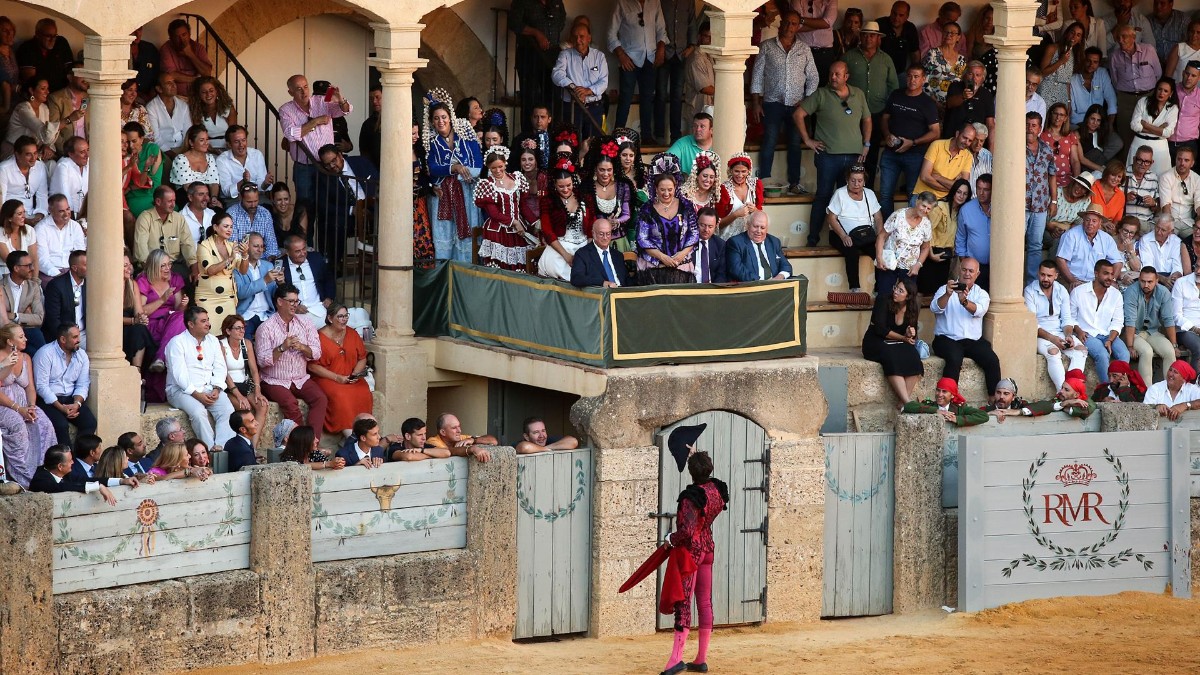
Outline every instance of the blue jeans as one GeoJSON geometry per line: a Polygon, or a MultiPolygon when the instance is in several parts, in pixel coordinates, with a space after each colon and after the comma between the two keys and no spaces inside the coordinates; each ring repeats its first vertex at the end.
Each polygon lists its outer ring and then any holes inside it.
{"type": "MultiPolygon", "coordinates": [[[[305,202],[312,209],[313,203],[317,173],[316,167],[311,164],[305,164],[298,162],[294,162],[292,178],[296,188],[295,203],[305,202]]],[[[311,233],[309,236],[311,244],[311,233]]]]}
{"type": "Polygon", "coordinates": [[[1129,353],[1128,348],[1120,337],[1116,338],[1112,343],[1112,356],[1104,346],[1104,340],[1109,336],[1107,334],[1100,336],[1089,336],[1085,343],[1087,350],[1095,365],[1098,379],[1100,383],[1107,383],[1109,379],[1108,371],[1110,360],[1116,360],[1129,361],[1129,353]]]}
{"type": "Polygon", "coordinates": [[[896,153],[891,148],[883,150],[880,162],[880,188],[879,199],[883,218],[886,220],[894,211],[894,197],[900,176],[903,172],[905,180],[904,194],[912,196],[922,167],[924,157],[924,153],[915,147],[904,153],[896,153]]]}
{"type": "Polygon", "coordinates": [[[764,180],[771,177],[775,150],[781,128],[784,130],[787,147],[787,184],[796,185],[800,182],[803,144],[793,118],[793,114],[797,106],[789,106],[782,103],[763,102],[763,135],[759,158],[758,177],[764,180]]]}
{"type": "Polygon", "coordinates": [[[664,64],[658,69],[657,76],[656,91],[660,93],[655,104],[655,121],[654,130],[657,137],[665,141],[669,137],[671,143],[682,135],[682,125],[683,93],[685,74],[684,61],[678,56],[665,59],[664,64]],[[668,107],[670,114],[669,121],[667,117],[668,107]]]}
{"type": "Polygon", "coordinates": [[[846,171],[858,161],[858,155],[850,154],[832,154],[828,152],[822,152],[815,155],[815,165],[817,176],[817,188],[810,214],[810,226],[807,242],[810,247],[818,245],[820,229],[823,225],[828,204],[837,188],[845,185],[846,171]]]}
{"type": "Polygon", "coordinates": [[[1025,265],[1026,271],[1024,281],[1026,285],[1037,278],[1039,266],[1042,260],[1042,254],[1044,247],[1043,241],[1048,213],[1044,212],[1026,212],[1025,221],[1025,265]]]}
{"type": "Polygon", "coordinates": [[[648,138],[652,138],[656,85],[656,71],[652,56],[642,65],[631,71],[619,70],[619,91],[617,117],[615,127],[622,127],[626,126],[632,102],[633,93],[636,86],[640,96],[639,105],[641,141],[644,147],[648,138]]]}

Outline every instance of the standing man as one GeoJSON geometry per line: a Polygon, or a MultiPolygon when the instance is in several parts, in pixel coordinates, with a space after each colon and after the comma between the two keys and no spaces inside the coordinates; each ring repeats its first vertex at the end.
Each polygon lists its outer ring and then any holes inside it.
{"type": "Polygon", "coordinates": [[[529,119],[528,131],[518,135],[513,141],[513,155],[519,155],[521,147],[527,147],[536,151],[541,161],[540,166],[545,167],[552,166],[550,161],[552,150],[549,129],[553,118],[552,118],[549,107],[544,103],[537,103],[534,107],[529,119]]]}
{"type": "Polygon", "coordinates": [[[955,236],[955,255],[961,259],[971,257],[975,262],[978,269],[976,283],[986,290],[990,280],[990,236],[991,226],[990,203],[992,180],[991,174],[983,174],[975,182],[975,197],[960,208],[959,221],[955,236]]]}
{"type": "Polygon", "coordinates": [[[1144,230],[1148,224],[1155,222],[1159,213],[1159,179],[1150,169],[1154,160],[1153,150],[1148,145],[1141,145],[1136,150],[1130,172],[1127,175],[1123,187],[1126,199],[1126,217],[1133,216],[1139,220],[1139,229],[1144,230]]]}
{"type": "Polygon", "coordinates": [[[812,53],[807,44],[796,39],[801,20],[800,15],[790,8],[781,11],[779,32],[776,38],[761,43],[754,64],[750,89],[752,101],[750,116],[752,122],[763,124],[763,135],[759,158],[759,179],[765,181],[771,177],[776,143],[781,129],[785,127],[785,140],[787,147],[787,185],[789,194],[800,194],[800,178],[802,167],[802,141],[793,118],[800,102],[813,94],[818,88],[819,76],[812,53]]]}
{"type": "Polygon", "coordinates": [[[39,405],[52,422],[59,443],[69,443],[70,439],[68,425],[74,425],[78,434],[94,434],[98,424],[93,414],[85,403],[90,387],[90,364],[86,353],[81,347],[81,337],[79,327],[73,324],[62,324],[58,329],[55,342],[43,346],[33,358],[35,386],[40,400],[39,405]]]}
{"type": "Polygon", "coordinates": [[[659,0],[663,16],[667,41],[664,62],[658,71],[656,90],[659,94],[655,105],[655,136],[673,143],[682,137],[682,121],[684,84],[686,76],[685,65],[698,45],[696,3],[691,0],[659,0]],[[670,116],[667,120],[668,107],[670,116]]]}
{"type": "Polygon", "coordinates": [[[552,437],[548,434],[544,420],[538,417],[529,417],[524,420],[522,425],[523,431],[521,440],[514,445],[518,454],[532,454],[549,451],[572,450],[576,449],[580,443],[575,437],[568,435],[552,437]]]}
{"type": "Polygon", "coordinates": [[[1179,88],[1176,93],[1179,105],[1178,121],[1174,133],[1167,139],[1172,162],[1174,162],[1178,149],[1185,146],[1193,150],[1193,157],[1200,148],[1196,140],[1200,137],[1200,87],[1196,87],[1200,80],[1200,61],[1190,60],[1185,66],[1179,88]]]}
{"type": "Polygon", "coordinates": [[[1152,12],[1146,16],[1154,36],[1154,48],[1160,63],[1165,63],[1167,58],[1180,42],[1184,42],[1187,35],[1187,29],[1189,21],[1188,15],[1181,11],[1174,9],[1174,0],[1152,0],[1152,12]]]}
{"type": "MultiPolygon", "coordinates": [[[[849,73],[845,62],[837,61],[829,68],[829,86],[818,88],[814,95],[804,100],[794,113],[794,120],[804,144],[814,152],[818,183],[812,206],[812,214],[824,214],[835,190],[845,184],[845,176],[851,165],[864,163],[871,144],[872,124],[864,92],[848,84],[849,73]],[[816,121],[816,137],[810,137],[805,120],[810,114],[816,121]]],[[[813,217],[807,241],[809,247],[817,246],[823,218],[813,217]]]]}
{"type": "Polygon", "coordinates": [[[1109,383],[1109,364],[1112,360],[1129,361],[1129,352],[1120,336],[1124,321],[1124,301],[1119,290],[1113,288],[1117,275],[1113,264],[1106,259],[1097,259],[1093,269],[1093,279],[1074,288],[1070,293],[1073,319],[1075,319],[1075,336],[1083,342],[1094,362],[1099,384],[1109,383]]]}
{"type": "Polygon", "coordinates": [[[930,306],[935,318],[934,338],[932,348],[934,353],[946,361],[942,376],[958,381],[963,357],[969,357],[983,370],[990,403],[994,399],[996,386],[1000,379],[1000,363],[989,341],[982,337],[983,319],[990,305],[990,295],[975,283],[979,273],[979,263],[972,258],[966,257],[960,261],[958,281],[945,284],[936,292],[930,306]]]}
{"type": "Polygon", "coordinates": [[[546,106],[551,99],[551,72],[558,56],[560,39],[566,22],[566,11],[562,0],[513,0],[509,16],[509,30],[515,34],[517,43],[515,68],[520,88],[520,112],[524,132],[531,132],[529,121],[538,107],[546,106]]]}
{"type": "Polygon", "coordinates": [[[82,77],[75,74],[75,70],[82,70],[84,64],[81,59],[73,62],[73,68],[68,78],[68,86],[51,93],[47,101],[50,121],[59,124],[58,133],[53,143],[55,149],[60,155],[64,153],[64,142],[71,137],[86,138],[90,124],[90,116],[88,115],[87,96],[90,83],[82,77]]]}
{"type": "Polygon", "coordinates": [[[1078,127],[1083,123],[1087,110],[1094,104],[1100,104],[1106,112],[1108,128],[1112,130],[1117,110],[1117,95],[1107,68],[1100,66],[1104,55],[1098,47],[1088,47],[1084,53],[1083,70],[1072,75],[1070,86],[1070,119],[1072,127],[1078,127]]]}
{"type": "MultiPolygon", "coordinates": [[[[712,113],[715,93],[715,62],[709,53],[701,49],[693,49],[685,64],[684,106],[683,113],[690,119],[696,112],[705,112],[712,113]]],[[[705,21],[699,28],[698,37],[698,46],[706,46],[711,44],[711,31],[709,22],[705,21]]]]}
{"type": "Polygon", "coordinates": [[[9,314],[5,317],[23,328],[27,341],[25,352],[33,354],[46,343],[41,328],[44,322],[45,310],[42,289],[31,257],[26,251],[14,250],[7,256],[6,263],[9,273],[0,278],[0,285],[9,314]]]}
{"type": "MultiPolygon", "coordinates": [[[[919,49],[922,57],[935,47],[939,47],[942,43],[943,25],[957,22],[962,14],[961,6],[956,2],[949,1],[942,4],[934,21],[922,27],[919,32],[919,49]]],[[[960,54],[969,54],[965,36],[960,36],[958,50],[960,54]]]]}
{"type": "Polygon", "coordinates": [[[1027,284],[1037,279],[1039,265],[1042,259],[1043,243],[1047,219],[1055,216],[1057,209],[1056,169],[1054,152],[1047,143],[1040,138],[1043,119],[1035,112],[1027,112],[1026,117],[1026,166],[1025,241],[1025,280],[1027,284]]]}
{"type": "Polygon", "coordinates": [[[881,146],[882,130],[882,118],[890,95],[899,88],[898,76],[892,60],[879,49],[883,37],[878,22],[868,21],[861,26],[859,47],[847,51],[844,57],[849,73],[849,84],[864,91],[872,120],[872,136],[869,140],[871,145],[866,157],[867,185],[873,186],[881,146]]]}
{"type": "Polygon", "coordinates": [[[1123,268],[1123,257],[1111,235],[1101,230],[1104,215],[1093,206],[1089,206],[1081,215],[1082,220],[1081,224],[1073,227],[1061,236],[1057,253],[1057,262],[1061,276],[1070,289],[1092,280],[1097,259],[1106,259],[1115,266],[1115,277],[1119,278],[1123,268]]]}
{"type": "Polygon", "coordinates": [[[86,199],[89,188],[90,164],[89,160],[90,146],[86,139],[73,135],[64,142],[63,147],[67,157],[57,163],[49,184],[49,195],[65,195],[75,217],[81,217],[85,212],[86,199]]]}
{"type": "Polygon", "coordinates": [[[945,197],[956,180],[970,178],[975,159],[969,147],[977,140],[976,128],[972,125],[965,125],[948,139],[936,140],[929,144],[922,161],[918,179],[914,188],[916,194],[925,191],[933,192],[940,200],[945,197]]]}
{"type": "MultiPolygon", "coordinates": [[[[279,117],[285,139],[289,142],[288,151],[293,161],[293,180],[296,186],[296,201],[311,204],[314,196],[317,171],[315,164],[321,147],[335,142],[332,122],[333,118],[345,116],[353,111],[353,105],[337,91],[327,101],[325,96],[312,97],[306,76],[298,74],[288,78],[287,87],[291,100],[279,107],[279,117]]],[[[273,234],[268,240],[268,256],[274,256],[270,244],[273,234]]]]}
{"type": "Polygon", "coordinates": [[[726,248],[727,242],[720,237],[713,236],[716,230],[718,218],[715,209],[709,205],[700,209],[697,215],[697,225],[699,236],[695,253],[695,274],[697,283],[724,283],[728,281],[728,276],[726,270],[726,248]]]}
{"type": "MultiPolygon", "coordinates": [[[[967,71],[962,80],[952,83],[947,92],[945,115],[942,130],[945,137],[971,123],[982,123],[986,125],[989,139],[995,137],[995,94],[984,86],[986,68],[981,61],[973,60],[967,64],[967,71]]],[[[989,141],[988,148],[994,151],[993,141],[989,141]]]]}
{"type": "Polygon", "coordinates": [[[906,71],[913,66],[923,67],[919,50],[919,36],[915,25],[909,20],[910,4],[904,0],[897,0],[892,6],[888,17],[879,17],[877,21],[883,35],[881,48],[892,60],[897,73],[906,71]]]}
{"type": "MultiPolygon", "coordinates": [[[[1132,10],[1136,0],[1108,0],[1113,11],[1099,17],[1111,33],[1111,44],[1117,43],[1119,29],[1127,25],[1134,28],[1137,42],[1154,47],[1156,43],[1152,27],[1148,17],[1132,10]]],[[[1165,63],[1165,57],[1161,62],[1165,63]]]]}
{"type": "Polygon", "coordinates": [[[970,176],[971,183],[975,183],[982,174],[992,174],[993,164],[993,157],[991,152],[986,146],[989,136],[989,130],[985,124],[977,122],[971,125],[975,131],[975,139],[971,143],[969,147],[973,160],[970,176]]]}
{"type": "Polygon", "coordinates": [[[573,47],[560,52],[552,72],[553,85],[563,88],[562,97],[564,104],[564,119],[571,120],[580,131],[582,137],[586,138],[603,131],[593,125],[592,120],[601,121],[605,113],[602,98],[607,90],[609,78],[608,62],[605,54],[597,49],[592,49],[590,23],[577,21],[572,30],[571,38],[573,47]]]}
{"type": "Polygon", "coordinates": [[[1043,121],[1047,119],[1047,107],[1045,101],[1037,92],[1043,78],[1039,70],[1031,68],[1026,71],[1026,112],[1037,112],[1043,121]]]}
{"type": "Polygon", "coordinates": [[[1178,358],[1179,350],[1177,342],[1173,299],[1169,291],[1158,283],[1158,274],[1153,267],[1143,267],[1139,276],[1138,284],[1129,286],[1123,293],[1124,305],[1124,325],[1122,338],[1132,357],[1138,361],[1137,368],[1144,382],[1153,382],[1153,361],[1156,355],[1162,359],[1165,366],[1178,358]]]}
{"type": "Polygon", "coordinates": [[[273,296],[276,285],[284,280],[284,275],[282,270],[263,262],[264,242],[263,237],[257,233],[250,233],[247,248],[249,263],[247,271],[244,275],[235,267],[234,274],[238,298],[237,313],[245,319],[246,332],[245,336],[252,340],[259,325],[273,314],[273,296]]]}
{"type": "Polygon", "coordinates": [[[1187,146],[1182,146],[1177,150],[1174,165],[1174,170],[1163,173],[1159,178],[1160,211],[1170,214],[1174,222],[1176,234],[1186,240],[1192,236],[1196,218],[1197,205],[1200,204],[1200,178],[1191,170],[1194,164],[1195,152],[1187,146]]]}
{"type": "Polygon", "coordinates": [[[826,84],[830,68],[838,56],[833,45],[833,26],[838,17],[837,0],[791,0],[791,8],[800,14],[800,24],[798,30],[798,39],[810,47],[822,85],[826,84]]]}
{"type": "Polygon", "coordinates": [[[261,325],[255,346],[263,392],[268,399],[279,404],[283,416],[301,425],[306,423],[300,414],[297,398],[304,400],[309,405],[308,424],[315,429],[320,428],[324,423],[328,401],[324,393],[307,372],[307,363],[321,359],[321,347],[316,331],[312,324],[296,316],[296,309],[299,304],[299,293],[295,286],[287,283],[278,284],[274,294],[276,313],[261,325]]]}
{"type": "MultiPolygon", "coordinates": [[[[902,173],[905,181],[904,195],[917,194],[916,185],[924,167],[924,160],[930,144],[937,141],[941,134],[941,124],[935,100],[924,92],[925,74],[923,67],[918,64],[907,67],[905,89],[893,91],[889,96],[880,119],[880,136],[883,149],[880,161],[880,202],[884,220],[893,212],[894,195],[902,173]]],[[[930,176],[932,181],[933,168],[931,159],[930,176]]]]}
{"type": "Polygon", "coordinates": [[[16,50],[16,60],[19,66],[19,82],[30,82],[35,76],[47,78],[51,92],[67,86],[68,76],[73,66],[75,53],[66,38],[59,35],[55,20],[49,17],[40,19],[36,22],[33,38],[25,41],[16,50]]]}
{"type": "Polygon", "coordinates": [[[189,25],[185,19],[177,19],[170,22],[168,29],[168,40],[159,48],[160,56],[161,72],[175,74],[178,82],[186,91],[190,91],[192,83],[200,77],[213,75],[213,65],[204,46],[191,38],[189,25]]]}
{"type": "Polygon", "coordinates": [[[1153,47],[1137,43],[1134,29],[1130,25],[1119,29],[1117,34],[1118,46],[1109,56],[1109,66],[1114,86],[1117,93],[1117,111],[1115,121],[1115,127],[1123,142],[1122,155],[1127,151],[1133,137],[1133,131],[1130,125],[1132,114],[1138,99],[1151,91],[1162,74],[1161,62],[1153,47]]]}
{"type": "Polygon", "coordinates": [[[1075,325],[1070,295],[1066,288],[1057,282],[1059,274],[1053,259],[1040,262],[1037,279],[1026,286],[1024,292],[1024,303],[1037,319],[1037,351],[1046,358],[1047,369],[1056,389],[1060,389],[1066,378],[1066,370],[1083,369],[1088,353],[1087,348],[1082,341],[1074,339],[1075,325]],[[1068,360],[1068,367],[1064,370],[1062,359],[1065,354],[1068,360]]]}
{"type": "Polygon", "coordinates": [[[168,402],[188,415],[194,433],[210,448],[223,447],[235,433],[229,424],[229,416],[235,410],[225,391],[227,375],[226,360],[219,341],[212,335],[208,312],[201,306],[192,304],[185,311],[186,330],[172,338],[166,346],[167,378],[166,391],[168,402]],[[209,419],[210,412],[217,426],[215,430],[209,419]]]}
{"type": "Polygon", "coordinates": [[[712,115],[706,112],[701,111],[694,114],[692,121],[692,134],[680,138],[671,145],[667,152],[675,155],[679,160],[682,171],[685,175],[690,173],[696,157],[702,151],[711,151],[713,143],[713,129],[714,121],[712,115]]]}
{"type": "Polygon", "coordinates": [[[616,57],[620,65],[619,86],[619,98],[615,127],[626,127],[635,87],[639,93],[641,144],[643,148],[661,145],[661,141],[652,135],[656,98],[657,68],[664,63],[667,38],[665,23],[658,0],[618,0],[614,9],[608,33],[608,48],[616,57]]]}

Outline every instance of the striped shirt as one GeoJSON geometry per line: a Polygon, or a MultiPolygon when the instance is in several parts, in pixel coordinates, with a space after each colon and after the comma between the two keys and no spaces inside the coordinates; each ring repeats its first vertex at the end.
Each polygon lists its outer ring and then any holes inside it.
{"type": "Polygon", "coordinates": [[[288,350],[276,357],[275,348],[281,345],[288,336],[296,336],[312,350],[312,361],[320,360],[322,354],[318,335],[311,322],[295,315],[290,323],[286,323],[280,314],[276,313],[260,325],[255,336],[255,349],[262,381],[275,386],[301,388],[308,381],[307,364],[309,360],[299,350],[288,350]]]}
{"type": "Polygon", "coordinates": [[[295,162],[302,164],[311,164],[308,156],[294,144],[300,140],[311,152],[313,157],[317,156],[320,148],[325,145],[334,143],[333,124],[318,125],[306,135],[301,137],[302,127],[314,118],[328,115],[332,118],[341,117],[354,110],[351,104],[349,111],[343,111],[339,104],[333,101],[326,102],[323,96],[314,95],[309,100],[309,111],[305,111],[292,99],[279,108],[279,116],[284,136],[292,143],[288,151],[295,162]]]}

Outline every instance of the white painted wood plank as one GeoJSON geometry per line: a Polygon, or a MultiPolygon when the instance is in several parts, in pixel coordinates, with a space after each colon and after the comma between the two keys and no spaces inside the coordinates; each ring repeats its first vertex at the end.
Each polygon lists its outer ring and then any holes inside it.
{"type": "MultiPolygon", "coordinates": [[[[570,577],[572,573],[571,556],[570,525],[563,519],[558,519],[551,526],[552,539],[551,622],[554,635],[569,632],[571,611],[570,577]]],[[[555,453],[549,457],[554,482],[546,492],[552,496],[545,508],[549,510],[560,509],[571,503],[574,484],[571,455],[555,453]]],[[[573,519],[573,512],[565,518],[573,519]]]]}
{"type": "Polygon", "coordinates": [[[869,512],[870,542],[868,578],[868,594],[867,613],[874,616],[891,612],[891,590],[887,581],[892,572],[892,550],[890,536],[893,526],[889,504],[892,498],[892,475],[890,471],[890,464],[894,443],[894,437],[880,437],[874,439],[870,472],[876,482],[883,476],[879,490],[865,505],[869,512]]]}
{"type": "MultiPolygon", "coordinates": [[[[1028,533],[1027,517],[1022,509],[1016,510],[990,511],[986,517],[987,533],[995,535],[1028,533]]],[[[1165,502],[1156,504],[1131,504],[1126,514],[1127,527],[1144,527],[1146,523],[1165,523],[1169,507],[1165,502]]],[[[1109,524],[1095,520],[1074,522],[1069,530],[1097,533],[1111,529],[1113,518],[1109,517],[1109,524]]],[[[1042,531],[1052,536],[1068,530],[1056,520],[1049,524],[1042,524],[1042,531]]],[[[1039,509],[1035,509],[1035,522],[1041,523],[1045,518],[1038,518],[1039,509]]]]}
{"type": "MultiPolygon", "coordinates": [[[[552,614],[553,556],[552,524],[540,519],[534,522],[534,540],[535,574],[534,583],[537,590],[533,604],[533,627],[536,635],[550,635],[553,631],[552,614]]],[[[532,466],[534,483],[536,487],[536,497],[540,502],[546,492],[550,492],[553,479],[553,470],[549,462],[539,461],[532,466]]]]}
{"type": "MultiPolygon", "coordinates": [[[[740,530],[745,529],[747,476],[744,472],[734,470],[734,464],[740,464],[744,457],[745,429],[732,415],[718,411],[703,412],[703,420],[709,426],[701,437],[705,444],[713,444],[710,452],[714,465],[713,476],[725,481],[730,489],[730,507],[715,518],[712,529],[714,541],[713,587],[712,597],[715,623],[723,624],[741,622],[740,604],[744,575],[739,573],[744,567],[744,555],[745,539],[740,530]]],[[[693,597],[692,608],[692,622],[698,625],[698,607],[693,597]]],[[[682,489],[691,484],[690,473],[685,469],[682,489]]]]}
{"type": "Polygon", "coordinates": [[[313,562],[319,562],[439,550],[458,549],[466,547],[466,525],[460,525],[449,527],[442,527],[422,532],[409,532],[374,534],[354,538],[313,540],[313,562]]]}
{"type": "MultiPolygon", "coordinates": [[[[54,536],[57,543],[64,540],[64,535],[69,532],[71,542],[78,544],[106,539],[141,528],[137,512],[132,509],[54,519],[54,536]]],[[[193,503],[160,505],[158,509],[158,529],[174,529],[215,524],[223,520],[228,508],[228,501],[224,499],[199,501],[193,503]]],[[[248,520],[250,515],[250,497],[247,495],[233,498],[234,516],[248,520]]]]}
{"type": "MultiPolygon", "coordinates": [[[[1168,476],[1136,477],[1144,471],[1140,465],[1135,468],[1126,465],[1126,469],[1129,473],[1130,503],[1156,503],[1168,500],[1171,481],[1168,476]]],[[[1073,486],[1064,492],[1072,493],[1073,498],[1085,492],[1102,492],[1108,494],[1117,494],[1121,489],[1113,471],[1106,462],[1102,467],[1092,467],[1100,475],[1087,486],[1073,486]],[[1100,473],[1107,468],[1107,474],[1100,473]]],[[[990,503],[1021,503],[1023,487],[1020,481],[1015,484],[990,486],[983,487],[984,498],[990,503]]],[[[1035,491],[1044,492],[1042,486],[1057,487],[1059,492],[1063,492],[1061,483],[1046,474],[1049,463],[1038,474],[1035,491]]],[[[1101,506],[1110,506],[1106,501],[1101,506]]]]}
{"type": "Polygon", "coordinates": [[[466,480],[468,470],[466,458],[458,457],[414,462],[389,462],[378,468],[370,469],[355,466],[337,471],[322,471],[314,472],[314,491],[327,493],[376,485],[410,485],[418,483],[445,481],[452,475],[459,480],[466,480]]]}
{"type": "MultiPolygon", "coordinates": [[[[1115,540],[1103,548],[1098,554],[1111,555],[1130,548],[1137,553],[1154,553],[1163,551],[1168,542],[1171,533],[1168,527],[1153,527],[1151,528],[1123,528],[1115,540]]],[[[1006,562],[1027,553],[1044,557],[1050,555],[1049,551],[1036,543],[1028,532],[1020,534],[995,536],[984,536],[983,541],[983,551],[982,555],[984,560],[1006,562]]],[[[1056,545],[1077,550],[1094,545],[1100,540],[1099,532],[1061,532],[1048,535],[1056,545]]]]}
{"type": "MultiPolygon", "coordinates": [[[[852,595],[850,605],[851,616],[862,616],[869,613],[870,588],[870,563],[871,541],[870,500],[852,504],[853,522],[852,595]]],[[[855,478],[854,489],[857,494],[870,490],[878,475],[873,459],[877,452],[878,440],[859,438],[855,445],[855,478]]]]}
{"type": "MultiPolygon", "coordinates": [[[[750,622],[762,622],[766,618],[760,600],[766,581],[766,538],[760,533],[748,533],[745,542],[746,553],[744,574],[743,620],[750,622]],[[756,602],[747,602],[753,598],[756,602]]],[[[766,435],[763,429],[749,420],[742,420],[747,429],[746,459],[764,460],[766,452],[766,435]]],[[[747,492],[748,527],[758,528],[767,523],[766,493],[760,492],[747,492]]],[[[742,463],[750,484],[759,485],[764,483],[766,461],[759,461],[750,464],[742,463]]]]}
{"type": "Polygon", "coordinates": [[[1168,581],[1164,576],[1151,578],[1066,582],[1054,585],[1057,591],[1045,589],[1045,584],[1032,583],[1020,585],[990,586],[985,589],[982,600],[988,608],[1005,604],[1058,595],[1085,596],[1097,596],[1110,595],[1128,591],[1137,591],[1160,594],[1165,591],[1168,581]]]}
{"type": "Polygon", "coordinates": [[[112,587],[233,570],[249,568],[249,543],[172,555],[138,559],[116,563],[73,568],[54,572],[53,590],[55,594],[112,587]]]}
{"type": "Polygon", "coordinates": [[[1023,585],[1050,584],[1052,589],[1054,584],[1079,580],[1098,582],[1108,580],[1117,580],[1143,578],[1168,578],[1170,569],[1170,554],[1162,550],[1142,555],[1154,565],[1148,572],[1140,562],[1132,558],[1114,567],[1105,566],[1097,569],[1087,570],[1076,570],[1038,571],[1023,564],[1012,572],[1012,576],[1005,578],[1000,571],[1010,563],[1006,560],[983,561],[984,576],[988,589],[1014,585],[1023,585]]]}
{"type": "Polygon", "coordinates": [[[135,489],[123,486],[110,489],[117,501],[116,506],[109,506],[98,494],[62,493],[50,495],[54,500],[53,514],[57,518],[66,516],[73,517],[91,514],[136,510],[143,500],[151,499],[161,506],[171,504],[193,502],[226,497],[226,485],[230,486],[231,493],[236,497],[248,495],[250,491],[250,478],[248,474],[225,474],[213,476],[204,481],[189,479],[161,481],[153,485],[142,485],[135,489]]]}
{"type": "MultiPolygon", "coordinates": [[[[525,512],[518,501],[517,516],[518,575],[517,617],[514,632],[514,638],[533,637],[533,599],[537,589],[534,582],[534,568],[536,564],[536,558],[534,554],[534,536],[533,517],[525,512]]],[[[523,455],[517,457],[521,493],[530,498],[534,488],[532,482],[532,468],[536,455],[523,455]]]]}
{"type": "MultiPolygon", "coordinates": [[[[1167,454],[1126,453],[1124,448],[1120,448],[1119,454],[1126,470],[1129,471],[1131,480],[1149,479],[1168,476],[1169,472],[1167,454]]],[[[1030,460],[992,461],[989,457],[987,473],[984,477],[984,487],[1021,485],[1021,481],[1028,477],[1030,470],[1030,460]]],[[[1038,476],[1039,483],[1044,481],[1048,483],[1054,480],[1054,475],[1062,464],[1071,463],[1085,463],[1091,465],[1099,479],[1106,479],[1113,474],[1108,462],[1098,452],[1064,457],[1048,457],[1038,476]]]]}
{"type": "Polygon", "coordinates": [[[839,447],[844,443],[848,442],[842,434],[824,436],[826,459],[828,466],[825,481],[824,525],[823,536],[823,584],[822,617],[836,617],[835,599],[837,583],[836,568],[836,557],[837,525],[840,502],[829,479],[831,477],[836,478],[838,466],[837,460],[839,447]]]}
{"type": "MultiPolygon", "coordinates": [[[[449,481],[420,483],[400,486],[391,495],[389,503],[387,496],[389,489],[385,488],[380,493],[391,510],[418,506],[441,505],[447,500],[465,505],[466,493],[466,480],[458,480],[451,489],[449,481]]],[[[326,516],[335,516],[350,513],[378,510],[382,508],[380,497],[367,486],[334,492],[315,493],[314,502],[319,502],[326,516]]]]}
{"type": "Polygon", "coordinates": [[[232,525],[226,530],[221,530],[221,526],[215,523],[164,531],[154,530],[149,538],[149,551],[145,551],[147,540],[139,530],[132,530],[124,536],[92,540],[85,542],[55,545],[54,566],[55,571],[95,565],[110,565],[145,557],[151,559],[187,552],[250,543],[250,520],[246,519],[240,523],[232,525]],[[217,535],[219,529],[223,534],[217,535]]]}
{"type": "Polygon", "coordinates": [[[589,625],[590,601],[592,512],[592,501],[594,493],[594,485],[592,479],[592,454],[590,449],[580,449],[572,453],[572,465],[577,460],[581,461],[584,473],[585,493],[570,521],[571,531],[571,553],[572,569],[570,594],[572,599],[572,612],[570,632],[575,633],[587,632],[589,625]]]}
{"type": "Polygon", "coordinates": [[[412,532],[420,533],[424,531],[466,525],[467,517],[465,505],[451,505],[425,506],[391,510],[385,514],[377,510],[352,514],[346,514],[313,520],[312,538],[315,546],[316,541],[350,539],[394,533],[398,534],[412,532]]]}
{"type": "MultiPolygon", "coordinates": [[[[853,519],[854,513],[853,504],[847,500],[839,500],[836,549],[835,574],[837,578],[837,585],[835,595],[835,616],[849,616],[854,587],[853,582],[853,519]]],[[[854,457],[856,444],[852,442],[840,447],[837,459],[837,478],[840,485],[849,487],[852,494],[856,478],[854,457]]]]}

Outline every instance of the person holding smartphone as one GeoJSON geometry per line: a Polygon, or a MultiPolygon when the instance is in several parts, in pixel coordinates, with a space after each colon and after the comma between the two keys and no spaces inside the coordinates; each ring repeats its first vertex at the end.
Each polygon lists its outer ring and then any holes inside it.
{"type": "Polygon", "coordinates": [[[353,427],[355,415],[372,411],[373,400],[371,391],[363,377],[366,373],[366,347],[357,331],[348,328],[349,310],[345,304],[333,303],[326,317],[326,325],[317,332],[321,345],[321,358],[308,362],[308,371],[329,400],[324,422],[324,432],[348,434],[353,427]]]}

